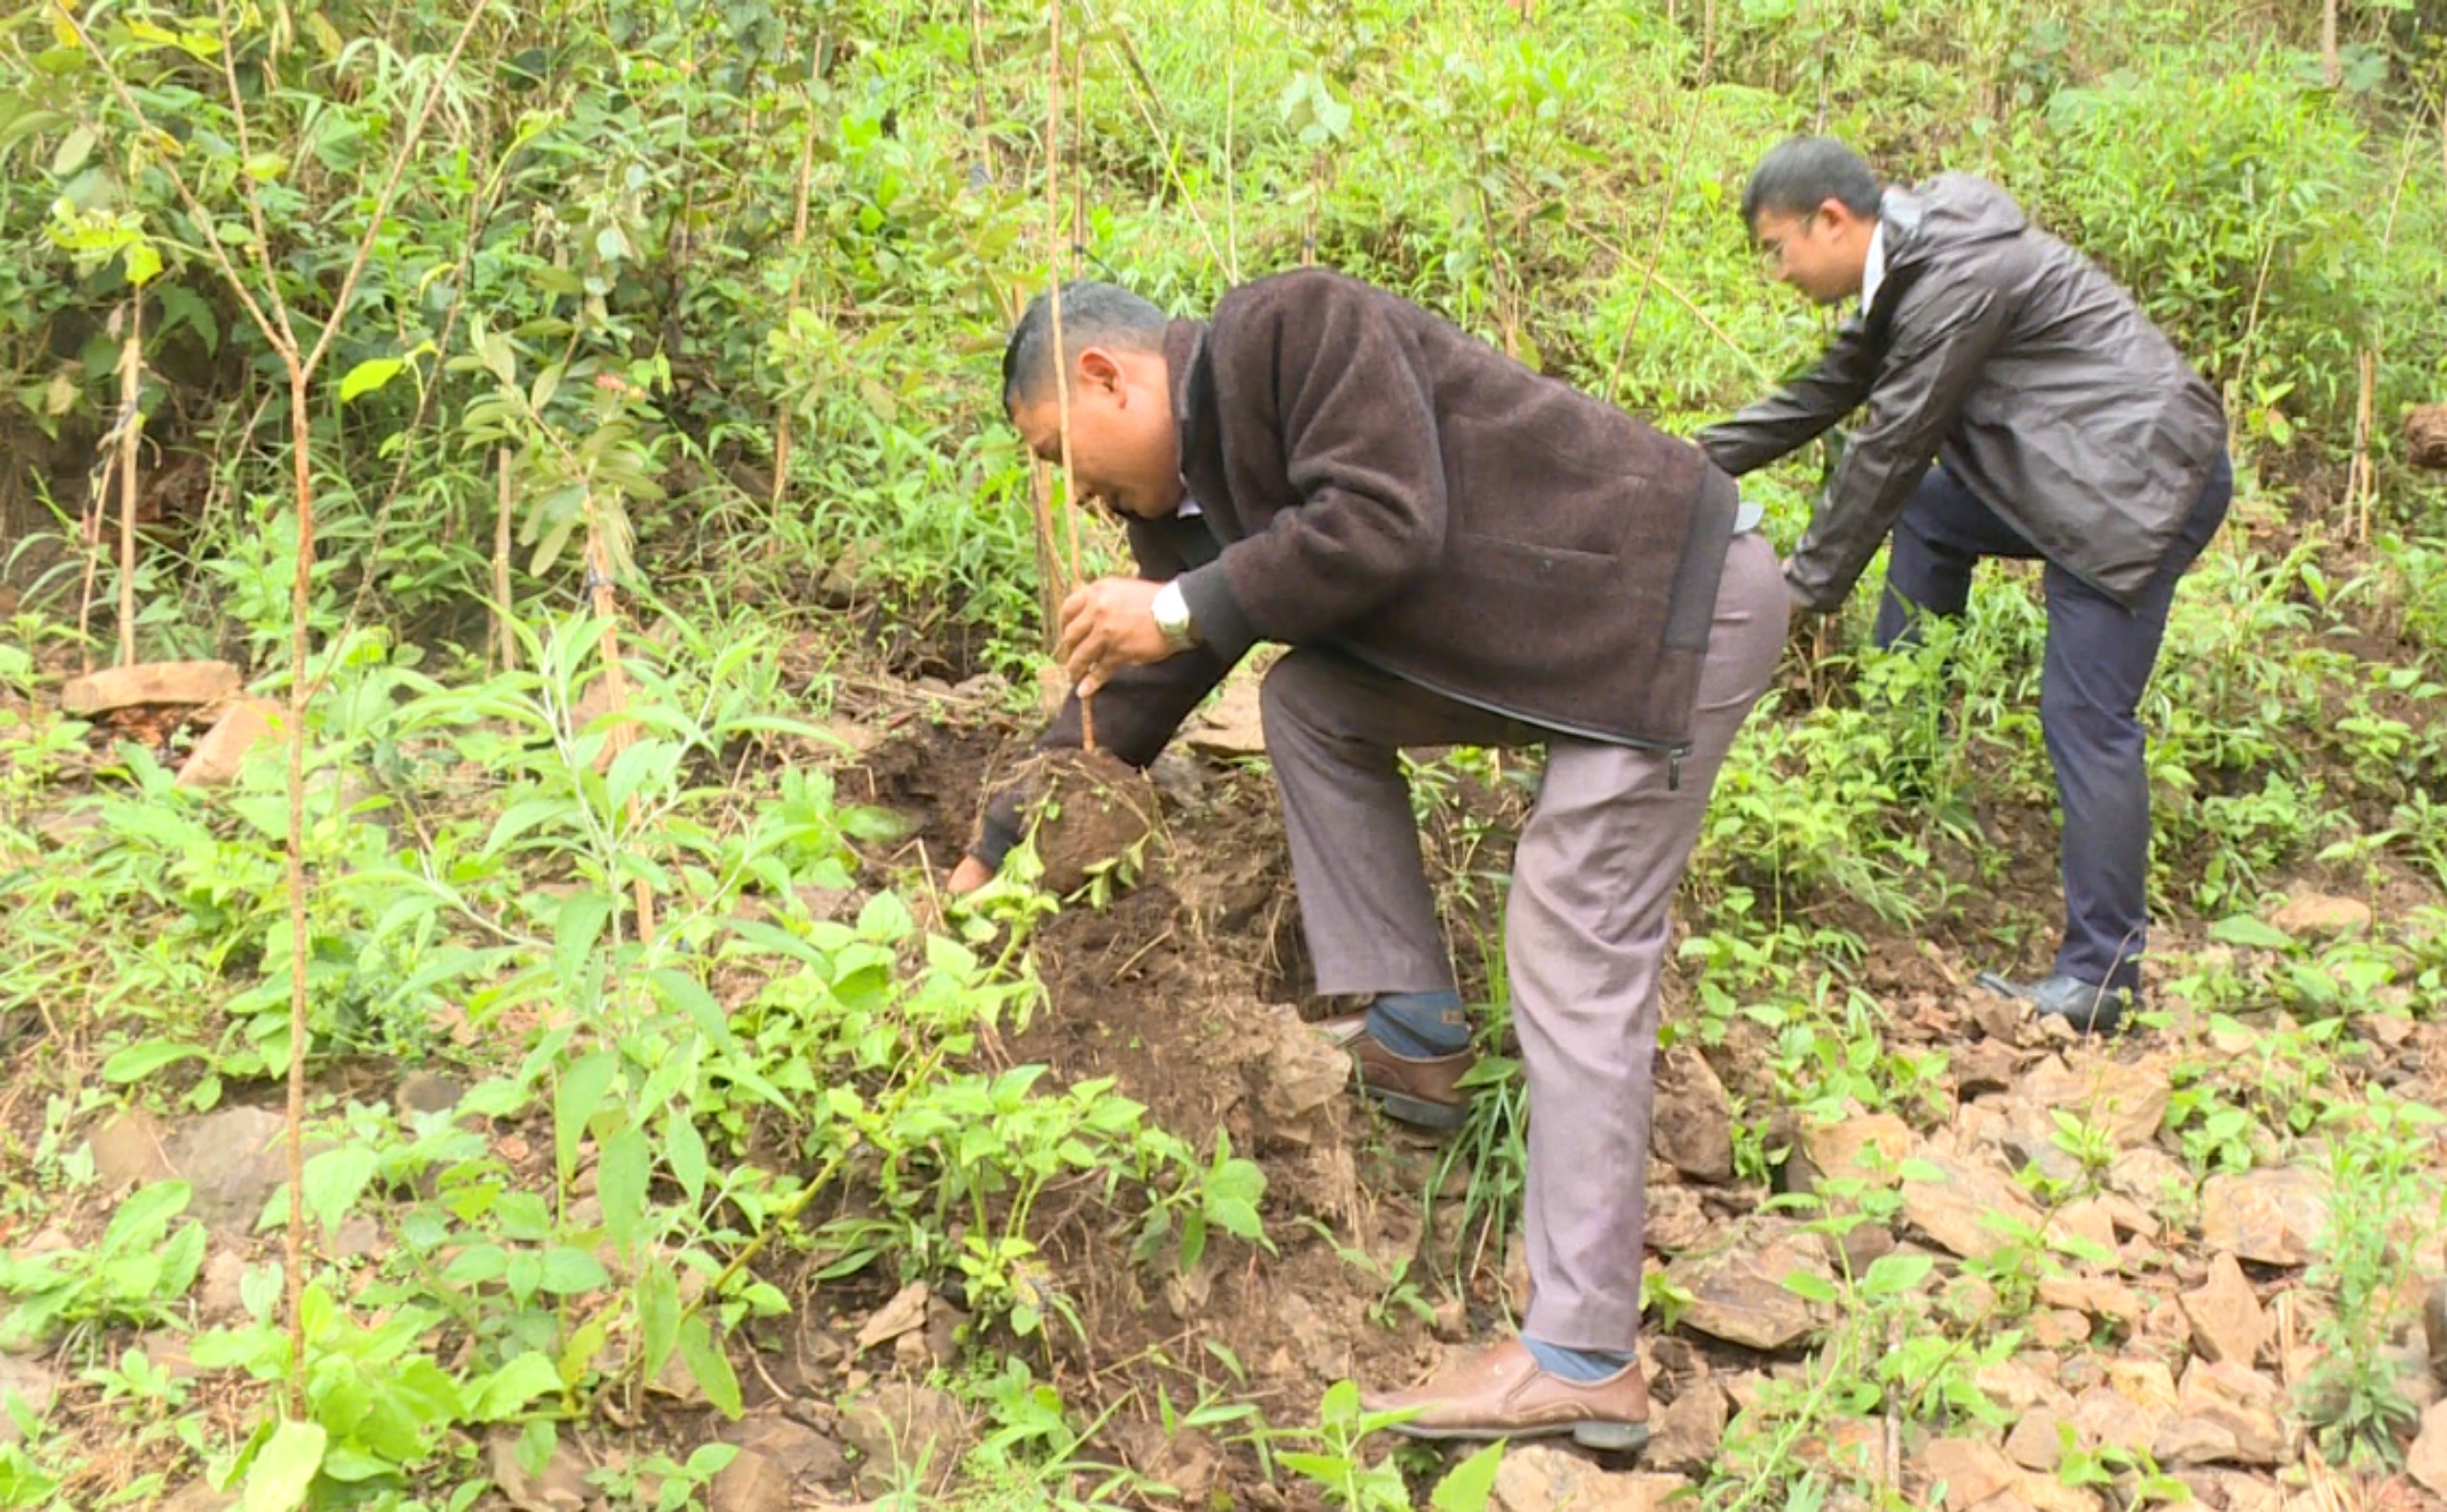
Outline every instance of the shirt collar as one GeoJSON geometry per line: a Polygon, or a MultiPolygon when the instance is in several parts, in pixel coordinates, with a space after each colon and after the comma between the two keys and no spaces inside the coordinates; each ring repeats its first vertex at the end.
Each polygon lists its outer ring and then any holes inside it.
{"type": "Polygon", "coordinates": [[[1866,255],[1860,299],[1860,311],[1865,317],[1873,306],[1877,292],[1884,279],[1886,269],[1884,239],[1884,223],[1882,215],[1874,224],[1866,255]]]}

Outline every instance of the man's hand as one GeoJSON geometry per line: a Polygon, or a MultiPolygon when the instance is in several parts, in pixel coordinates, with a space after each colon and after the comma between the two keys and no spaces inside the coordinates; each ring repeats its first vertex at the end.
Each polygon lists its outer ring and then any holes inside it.
{"type": "Polygon", "coordinates": [[[1093,695],[1118,668],[1161,661],[1175,653],[1156,623],[1152,604],[1161,585],[1135,578],[1108,577],[1074,590],[1061,607],[1058,653],[1082,697],[1093,695]]]}
{"type": "Polygon", "coordinates": [[[1808,661],[1814,662],[1841,649],[1841,614],[1836,611],[1823,611],[1808,603],[1792,584],[1789,574],[1790,561],[1779,564],[1784,569],[1790,606],[1787,639],[1808,661]]]}
{"type": "Polygon", "coordinates": [[[976,891],[993,878],[994,872],[974,855],[964,855],[944,884],[944,891],[954,896],[964,896],[976,891]]]}

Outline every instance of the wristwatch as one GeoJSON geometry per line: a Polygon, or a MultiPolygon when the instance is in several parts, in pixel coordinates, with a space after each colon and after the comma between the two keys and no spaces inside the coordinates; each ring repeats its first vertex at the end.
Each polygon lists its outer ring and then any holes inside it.
{"type": "Polygon", "coordinates": [[[1190,611],[1178,580],[1164,582],[1154,597],[1151,608],[1155,623],[1168,645],[1177,652],[1188,649],[1197,643],[1197,634],[1190,611]]]}

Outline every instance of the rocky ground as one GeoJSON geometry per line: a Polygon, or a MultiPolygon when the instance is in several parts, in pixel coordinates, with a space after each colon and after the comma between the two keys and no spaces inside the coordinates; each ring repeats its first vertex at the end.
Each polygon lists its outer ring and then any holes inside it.
{"type": "MultiPolygon", "coordinates": [[[[2447,1106],[2447,1028],[2401,992],[2320,1036],[2268,1004],[2211,1013],[2171,999],[2169,1022],[2099,1041],[2039,1028],[1964,985],[1988,942],[1938,928],[1921,940],[1878,940],[1858,978],[1873,1005],[1880,1104],[1787,1109],[1766,1035],[1739,1021],[1711,1040],[1696,1018],[1697,965],[1678,963],[1651,1176],[1653,1444],[1635,1466],[1546,1446],[1512,1450],[1493,1492],[1507,1512],[1657,1508],[1698,1487],[1724,1501],[1814,1467],[1838,1473],[1837,1504],[1866,1506],[1874,1492],[1956,1512],[2092,1512],[2183,1497],[2235,1512],[2426,1507],[2447,1493],[2447,1408],[2422,1325],[2423,1285],[2441,1271],[2436,1207],[2379,1214],[2338,1199],[2321,1141],[2285,1118],[2305,1082],[2447,1106]],[[2313,1439],[2323,1350],[2340,1294],[2318,1268],[2344,1208],[2414,1264],[2364,1300],[2391,1385],[2420,1416],[2403,1423],[2401,1473],[2331,1469],[2313,1439]],[[2241,1109],[2234,1149],[2205,1159],[2203,1107],[2241,1109]],[[1880,1384],[1884,1363],[1925,1361],[1880,1384]],[[1865,1278],[1907,1278],[1873,1297],[1865,1278]]],[[[1280,1429],[1309,1425],[1332,1382],[1403,1383],[1499,1335],[1527,1285],[1516,1242],[1469,1231],[1468,1170],[1440,1170],[1439,1150],[1375,1121],[1344,1093],[1345,1061],[1307,1028],[1332,1007],[1309,993],[1287,868],[1247,686],[1238,686],[1152,774],[1161,829],[1140,885],[1050,920],[1036,945],[1050,1005],[995,1055],[1072,1080],[1111,1074],[1164,1126],[1202,1143],[1221,1129],[1267,1168],[1271,1253],[1223,1245],[1190,1274],[1159,1280],[1129,1264],[1093,1189],[1056,1192],[1037,1226],[1050,1275],[1080,1322],[1050,1332],[1045,1363],[1072,1410],[1103,1425],[1083,1452],[1176,1489],[1180,1505],[1316,1506],[1311,1489],[1260,1474],[1243,1425],[1166,1433],[1155,1398],[1251,1403],[1280,1429]]],[[[855,1504],[902,1489],[947,1497],[985,1425],[952,1379],[976,1358],[956,1296],[857,1277],[822,1285],[786,1260],[770,1272],[800,1306],[793,1319],[735,1339],[748,1415],[725,1423],[680,1381],[632,1406],[633,1417],[571,1436],[539,1476],[497,1434],[479,1453],[496,1486],[478,1505],[557,1512],[603,1504],[588,1470],[717,1437],[744,1450],[710,1488],[715,1512],[855,1504]]],[[[188,1332],[243,1316],[250,1270],[277,1249],[256,1222],[286,1175],[271,1089],[244,1089],[208,1114],[105,1112],[83,1130],[93,1202],[9,1239],[12,1253],[92,1243],[120,1194],[172,1176],[189,1182],[209,1246],[183,1308],[156,1328],[0,1360],[0,1387],[65,1431],[106,1436],[116,1420],[80,1363],[139,1347],[222,1435],[244,1435],[260,1389],[188,1358],[188,1332]]],[[[1026,729],[974,688],[893,691],[849,716],[870,732],[842,780],[915,821],[915,839],[868,858],[865,887],[954,853],[984,774],[1008,764],[1026,729]]],[[[2238,970],[2281,941],[2350,940],[2406,923],[2306,884],[2269,910],[2270,942],[2230,945],[2180,927],[2159,971],[2238,970]]],[[[454,1107],[469,1069],[345,1065],[321,1089],[411,1114],[454,1107]]],[[[385,1265],[391,1240],[379,1211],[340,1230],[331,1258],[369,1277],[385,1265]]],[[[484,1122],[496,1155],[549,1186],[549,1131],[484,1122]]],[[[193,1481],[160,1502],[188,1512],[230,1503],[193,1481]]],[[[2435,1172],[2438,1148],[2423,1125],[2418,1166],[2435,1172]]],[[[1497,817],[1518,795],[1481,794],[1497,817]]]]}

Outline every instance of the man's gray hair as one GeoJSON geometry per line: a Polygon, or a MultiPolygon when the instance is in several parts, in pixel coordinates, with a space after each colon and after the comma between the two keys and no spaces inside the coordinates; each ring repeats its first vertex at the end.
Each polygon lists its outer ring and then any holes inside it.
{"type": "MultiPolygon", "coordinates": [[[[1061,287],[1061,306],[1064,344],[1073,354],[1094,344],[1137,351],[1159,351],[1169,318],[1153,303],[1114,284],[1078,280],[1061,287]]],[[[1040,293],[1032,300],[1009,335],[1003,361],[1003,400],[1007,413],[1021,403],[1041,400],[1052,389],[1054,348],[1050,293],[1040,293]]]]}

